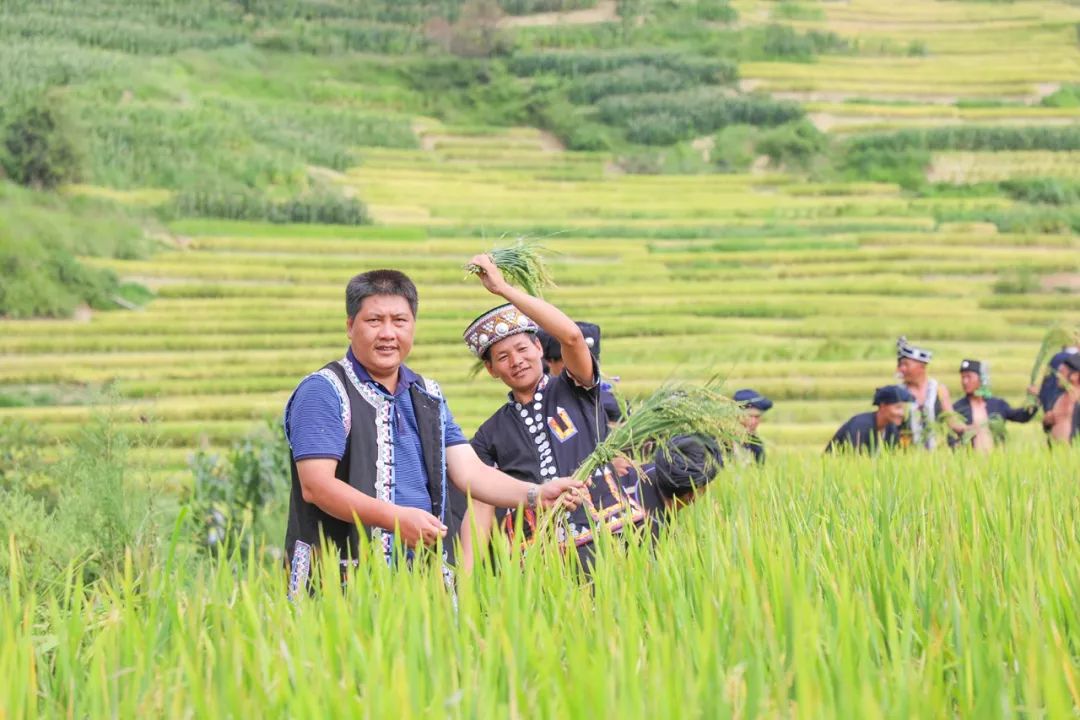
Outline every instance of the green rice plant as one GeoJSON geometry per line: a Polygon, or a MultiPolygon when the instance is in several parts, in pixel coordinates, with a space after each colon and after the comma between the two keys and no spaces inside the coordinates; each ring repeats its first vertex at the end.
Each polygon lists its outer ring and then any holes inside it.
{"type": "MultiPolygon", "coordinates": [[[[519,286],[531,295],[542,298],[543,288],[554,287],[554,280],[545,260],[546,249],[536,241],[519,238],[515,244],[505,247],[492,249],[488,254],[496,266],[508,281],[519,286]]],[[[478,274],[482,271],[479,266],[468,264],[464,267],[468,274],[478,274]]]]}
{"type": "Polygon", "coordinates": [[[646,449],[661,446],[677,435],[701,435],[714,438],[722,445],[728,446],[745,438],[745,430],[740,422],[743,412],[739,406],[720,392],[720,382],[714,379],[700,385],[676,383],[663,385],[650,395],[634,405],[633,412],[628,413],[624,402],[625,420],[614,427],[607,436],[581,464],[575,471],[575,477],[583,481],[589,480],[594,472],[620,457],[642,458],[646,449]]]}
{"type": "MultiPolygon", "coordinates": [[[[1077,343],[1080,339],[1080,325],[1070,328],[1060,324],[1050,326],[1044,335],[1031,370],[1029,381],[1029,385],[1033,386],[1037,384],[1046,368],[1051,356],[1062,347],[1077,343]]],[[[1029,401],[1037,401],[1037,396],[1029,393],[1028,397],[1029,401]]]]}
{"type": "Polygon", "coordinates": [[[546,537],[523,557],[502,553],[500,573],[482,567],[457,581],[456,601],[446,590],[437,567],[418,561],[411,572],[393,572],[365,549],[344,593],[334,576],[314,596],[288,602],[280,563],[234,555],[212,562],[195,558],[179,537],[164,533],[157,551],[122,556],[116,570],[92,583],[63,567],[46,588],[27,588],[28,547],[4,542],[12,582],[0,595],[0,692],[10,717],[110,717],[142,712],[158,717],[292,714],[322,717],[487,717],[521,713],[566,717],[666,718],[674,707],[691,717],[855,716],[1008,718],[1033,713],[1068,719],[1080,706],[1073,679],[1079,671],[1075,622],[1080,520],[1080,455],[1010,447],[992,454],[886,455],[876,458],[781,459],[762,469],[730,468],[668,523],[654,543],[601,537],[589,585],[546,537]]]}

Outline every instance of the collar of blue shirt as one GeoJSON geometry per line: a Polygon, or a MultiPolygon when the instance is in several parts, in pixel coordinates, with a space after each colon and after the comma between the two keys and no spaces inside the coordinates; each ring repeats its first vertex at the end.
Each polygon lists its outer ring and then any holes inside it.
{"type": "Polygon", "coordinates": [[[361,382],[373,385],[377,389],[385,395],[397,397],[408,391],[412,384],[419,382],[420,376],[403,364],[399,368],[396,392],[390,393],[386,387],[372,378],[369,373],[356,358],[350,347],[346,356],[352,364],[357,377],[361,382]]]}

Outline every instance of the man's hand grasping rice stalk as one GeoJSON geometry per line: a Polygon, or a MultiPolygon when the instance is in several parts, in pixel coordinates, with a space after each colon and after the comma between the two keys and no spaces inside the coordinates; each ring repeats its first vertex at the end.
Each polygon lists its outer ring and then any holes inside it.
{"type": "MultiPolygon", "coordinates": [[[[486,253],[507,281],[520,287],[534,297],[542,297],[542,288],[554,286],[553,278],[544,260],[545,248],[537,243],[519,238],[516,244],[505,248],[496,248],[486,253]]],[[[483,275],[482,267],[474,263],[467,263],[464,269],[470,274],[483,275]]]]}
{"type": "MultiPolygon", "coordinates": [[[[613,428],[609,434],[579,466],[573,477],[577,480],[591,484],[594,473],[619,458],[626,458],[641,471],[638,459],[644,457],[652,447],[667,446],[675,437],[691,435],[712,438],[722,447],[731,447],[746,440],[747,432],[741,420],[745,412],[740,406],[720,392],[718,383],[710,381],[703,385],[675,383],[662,386],[637,406],[635,413],[613,428]]],[[[538,528],[537,534],[545,532],[559,513],[552,512],[547,515],[538,528]]]]}

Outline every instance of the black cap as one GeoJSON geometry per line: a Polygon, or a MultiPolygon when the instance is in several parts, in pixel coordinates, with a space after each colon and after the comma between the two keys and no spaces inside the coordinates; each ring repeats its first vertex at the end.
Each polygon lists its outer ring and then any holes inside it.
{"type": "Polygon", "coordinates": [[[977,374],[981,373],[982,365],[978,360],[964,359],[960,365],[959,372],[973,372],[977,374]]]}
{"type": "Polygon", "coordinates": [[[655,465],[655,479],[658,487],[665,495],[672,496],[683,494],[710,482],[723,465],[720,448],[714,439],[699,435],[683,435],[674,438],[656,452],[654,461],[655,465]]]}
{"type": "Polygon", "coordinates": [[[1066,367],[1075,372],[1080,372],[1080,353],[1074,353],[1066,356],[1062,363],[1066,367]]]}
{"type": "Polygon", "coordinates": [[[914,402],[915,398],[906,387],[897,385],[890,385],[877,388],[874,395],[872,404],[876,406],[899,403],[910,402],[914,402]]]}
{"type": "MultiPolygon", "coordinates": [[[[549,334],[542,329],[536,334],[542,348],[544,361],[562,360],[562,353],[561,344],[549,334]]],[[[598,325],[586,322],[576,322],[581,330],[587,345],[595,357],[599,360],[600,354],[601,329],[598,325]]]]}
{"type": "Polygon", "coordinates": [[[739,389],[733,396],[734,401],[743,407],[754,408],[762,412],[766,412],[773,407],[773,402],[752,389],[739,389]]]}

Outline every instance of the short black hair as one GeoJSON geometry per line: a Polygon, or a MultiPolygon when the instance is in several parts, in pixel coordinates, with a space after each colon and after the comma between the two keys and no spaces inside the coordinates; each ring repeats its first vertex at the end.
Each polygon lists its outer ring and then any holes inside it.
{"type": "Polygon", "coordinates": [[[415,319],[418,309],[418,293],[415,285],[409,277],[400,271],[387,269],[378,269],[356,275],[348,283],[345,294],[347,315],[351,320],[358,312],[364,299],[370,296],[378,295],[399,296],[406,299],[415,319]]]}

